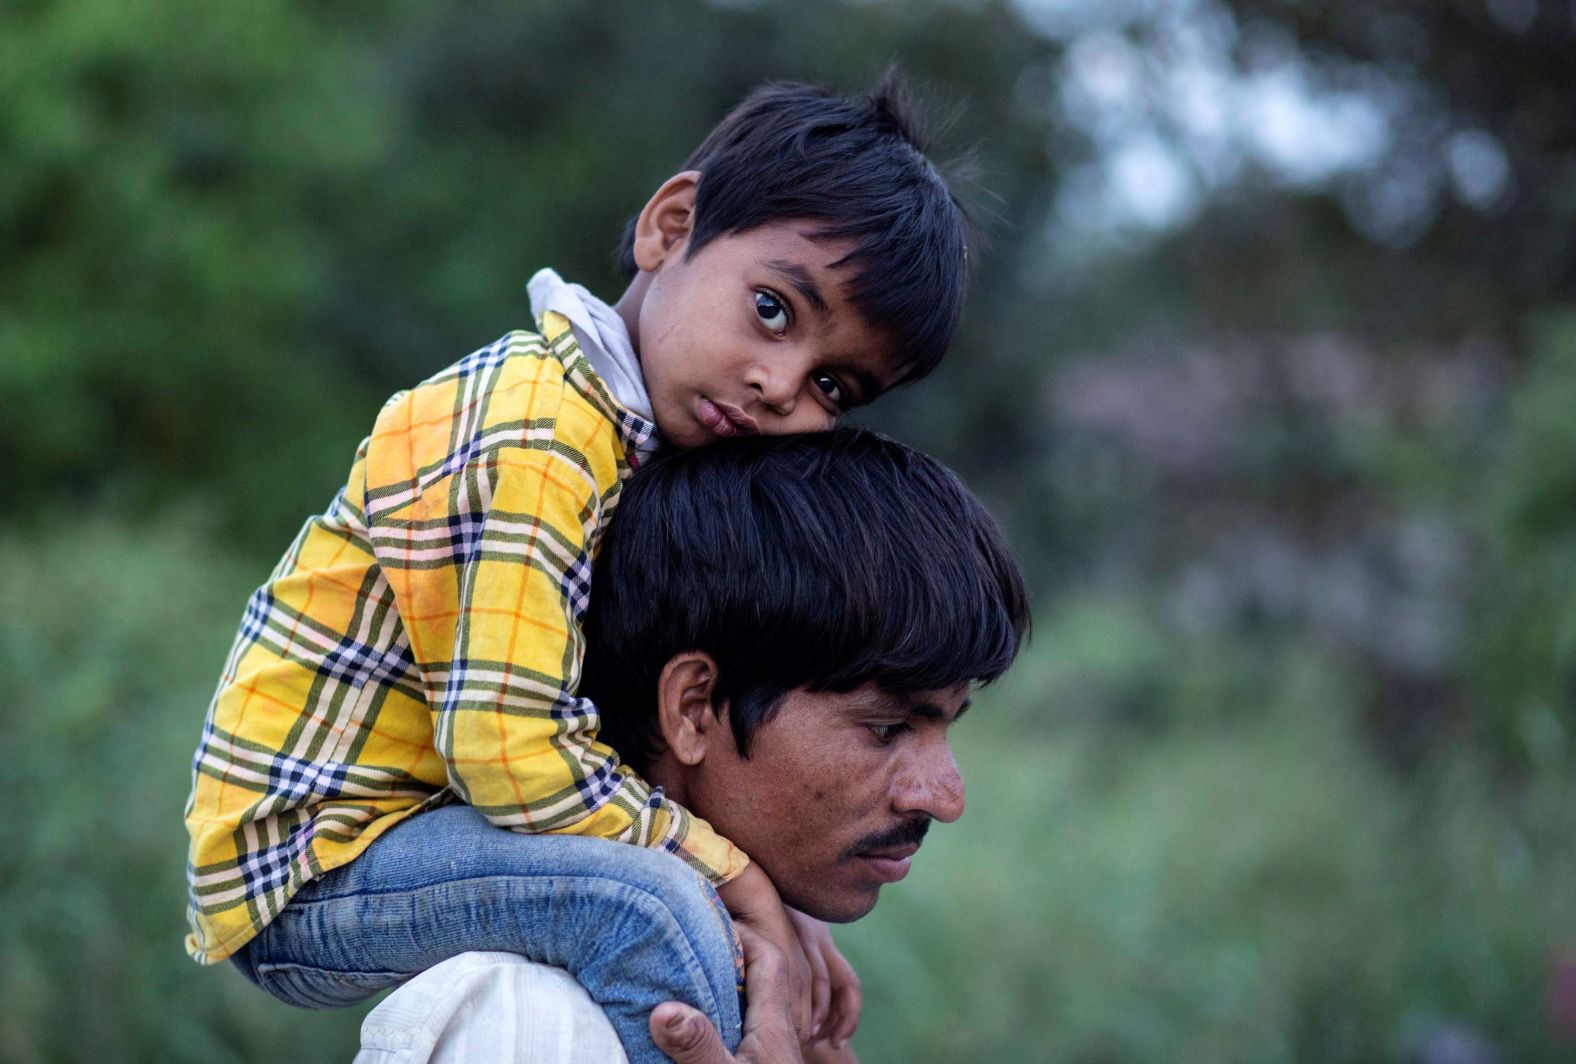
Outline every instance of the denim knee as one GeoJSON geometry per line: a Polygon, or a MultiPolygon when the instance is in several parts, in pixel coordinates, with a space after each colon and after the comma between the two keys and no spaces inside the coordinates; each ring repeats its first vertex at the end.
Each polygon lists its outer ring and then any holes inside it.
{"type": "Polygon", "coordinates": [[[630,886],[647,894],[660,911],[664,912],[679,926],[696,931],[715,928],[725,941],[727,952],[737,960],[742,974],[742,957],[731,920],[714,887],[701,875],[673,856],[657,850],[630,848],[632,852],[628,860],[621,863],[618,877],[630,886]]]}
{"type": "Polygon", "coordinates": [[[742,957],[731,920],[711,883],[678,859],[661,851],[617,845],[616,867],[605,869],[595,889],[581,885],[584,920],[581,930],[587,941],[604,941],[614,952],[634,939],[655,935],[667,939],[672,950],[691,953],[711,970],[722,961],[735,984],[742,971],[742,957]],[[591,895],[599,899],[595,904],[583,904],[591,895]]]}
{"type": "Polygon", "coordinates": [[[617,882],[604,882],[603,903],[585,910],[590,919],[577,937],[579,947],[568,968],[612,1017],[628,1047],[628,1027],[644,1031],[645,1018],[659,1001],[678,997],[704,1012],[716,1025],[730,1050],[742,1035],[741,1012],[742,953],[730,918],[711,884],[677,858],[659,851],[624,846],[617,859],[617,882]]]}
{"type": "Polygon", "coordinates": [[[352,1006],[364,1002],[380,991],[404,982],[413,973],[390,971],[343,971],[308,963],[276,959],[269,949],[267,941],[275,926],[271,924],[229,958],[250,982],[285,1004],[306,1009],[325,1009],[352,1006]]]}

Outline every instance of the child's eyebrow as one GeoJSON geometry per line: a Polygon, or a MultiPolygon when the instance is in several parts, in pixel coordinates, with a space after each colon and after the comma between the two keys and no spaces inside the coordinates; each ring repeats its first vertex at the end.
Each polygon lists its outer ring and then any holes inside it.
{"type": "Polygon", "coordinates": [[[829,313],[829,305],[816,285],[809,271],[801,264],[786,260],[772,259],[763,261],[762,265],[784,277],[820,315],[824,316],[829,313]]]}
{"type": "Polygon", "coordinates": [[[857,393],[851,405],[862,405],[870,402],[882,393],[882,386],[880,381],[872,374],[864,370],[854,369],[850,371],[857,385],[857,393]]]}

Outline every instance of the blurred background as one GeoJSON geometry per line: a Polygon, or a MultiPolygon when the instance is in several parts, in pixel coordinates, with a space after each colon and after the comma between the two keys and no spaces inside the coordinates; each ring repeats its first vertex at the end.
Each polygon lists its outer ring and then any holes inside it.
{"type": "Polygon", "coordinates": [[[301,1014],[263,998],[227,967],[203,971],[184,958],[182,805],[203,710],[243,605],[306,515],[326,505],[385,396],[529,319],[524,280],[545,264],[615,300],[612,249],[622,224],[741,94],[769,77],[861,90],[897,60],[937,123],[938,156],[973,154],[980,178],[962,190],[988,236],[955,352],[931,380],[883,401],[864,420],[952,463],[998,513],[1033,582],[1038,630],[1024,660],[955,734],[971,795],[964,823],[935,833],[913,875],[839,938],[866,980],[867,1018],[855,1044],[867,1061],[1406,1061],[1447,1064],[1576,1060],[1576,62],[1576,6],[1563,0],[716,0],[417,3],[7,0],[0,16],[0,1060],[348,1061],[362,1013],[301,1014]]]}

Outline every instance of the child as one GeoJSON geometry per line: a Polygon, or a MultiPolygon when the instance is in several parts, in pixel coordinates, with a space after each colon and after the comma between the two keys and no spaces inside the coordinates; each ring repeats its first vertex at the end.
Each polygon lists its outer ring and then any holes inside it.
{"type": "MultiPolygon", "coordinates": [[[[577,693],[591,560],[627,474],[661,443],[687,449],[735,435],[828,430],[845,411],[932,370],[947,348],[961,302],[965,264],[963,212],[916,143],[890,86],[852,101],[790,83],[756,91],[716,127],[684,167],[658,189],[626,231],[620,260],[631,283],[614,308],[545,270],[530,284],[541,333],[512,333],[387,403],[357,454],[347,484],[323,514],[310,520],[248,607],[203,730],[188,807],[191,955],[208,964],[228,957],[277,996],[304,1005],[347,1004],[466,948],[506,949],[563,965],[579,950],[623,949],[640,931],[601,918],[610,901],[590,885],[615,880],[636,860],[631,847],[578,846],[564,834],[673,852],[715,888],[729,913],[826,975],[808,1035],[825,1028],[828,990],[846,1003],[852,978],[821,925],[786,913],[770,881],[738,848],[643,781],[598,740],[598,709],[577,693]],[[501,859],[544,884],[538,912],[491,910],[473,850],[426,839],[423,859],[453,869],[452,890],[414,898],[380,886],[377,839],[401,821],[459,799],[500,829],[501,859]],[[409,963],[369,970],[365,945],[393,940],[407,945],[409,963]],[[494,935],[504,915],[512,925],[503,944],[494,935]],[[561,907],[567,895],[581,898],[572,918],[561,907]]],[[[737,1015],[713,948],[686,962],[707,974],[703,985],[638,1001],[628,986],[577,975],[612,1017],[634,1059],[652,1059],[641,1010],[669,997],[707,999],[724,1032],[737,1038],[737,1015]]],[[[724,922],[672,911],[660,917],[715,945],[724,922]]],[[[846,1006],[835,1027],[852,1030],[846,1006]]]]}

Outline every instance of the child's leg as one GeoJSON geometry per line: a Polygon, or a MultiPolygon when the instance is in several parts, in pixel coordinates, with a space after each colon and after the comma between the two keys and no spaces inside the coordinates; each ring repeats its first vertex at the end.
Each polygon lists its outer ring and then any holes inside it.
{"type": "Polygon", "coordinates": [[[703,878],[670,854],[605,840],[555,835],[526,835],[497,829],[468,806],[451,806],[412,817],[372,844],[359,858],[305,886],[236,961],[260,985],[284,1001],[306,1007],[331,1007],[355,1003],[463,951],[501,950],[567,969],[607,1013],[633,1061],[665,1060],[650,1040],[646,1023],[652,1008],[666,1000],[682,1000],[710,1016],[732,1048],[741,1035],[735,938],[715,893],[703,878]]]}

